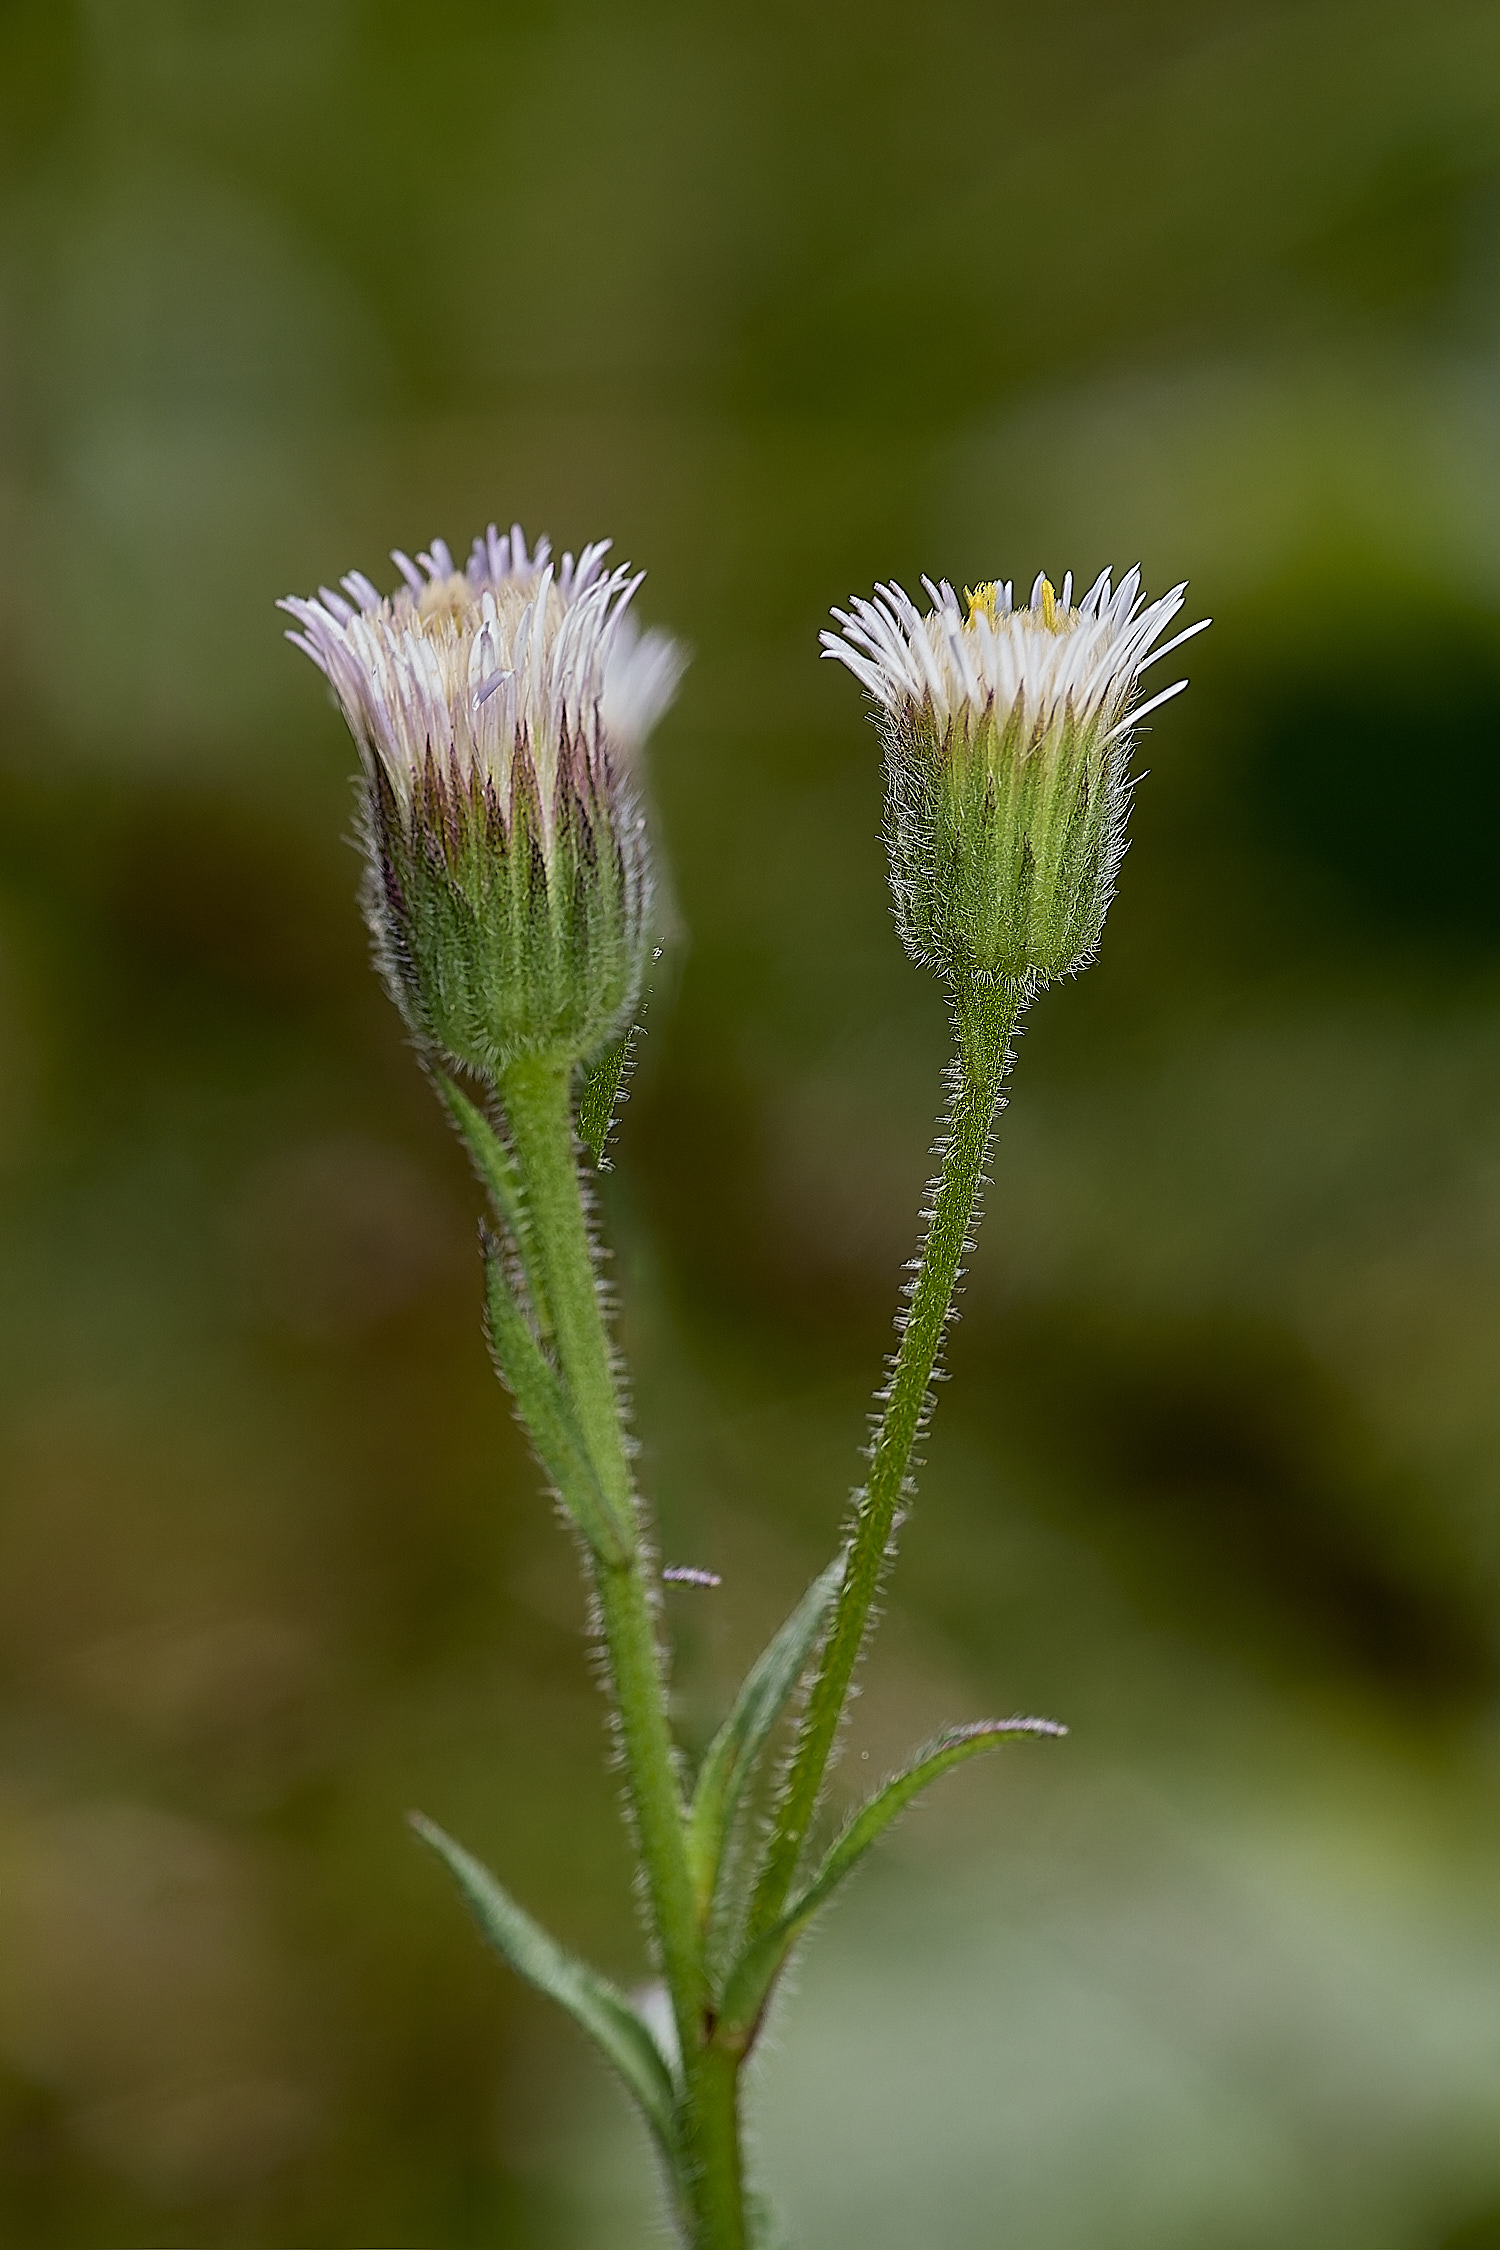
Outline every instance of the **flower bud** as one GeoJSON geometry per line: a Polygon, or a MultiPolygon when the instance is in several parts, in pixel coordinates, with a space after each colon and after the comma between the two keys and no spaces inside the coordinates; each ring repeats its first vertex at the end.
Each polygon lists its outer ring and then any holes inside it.
{"type": "Polygon", "coordinates": [[[1038,578],[1028,607],[1014,608],[1010,584],[987,584],[960,601],[949,584],[923,581],[934,607],[924,616],[894,582],[834,613],[843,630],[821,634],[824,651],[849,666],[876,706],[887,762],[889,852],[898,926],[912,956],[955,982],[1002,979],[1031,990],[1086,965],[1096,951],[1125,845],[1132,732],[1142,717],[1188,684],[1181,680],[1144,704],[1138,700],[1140,674],[1203,627],[1199,624],[1155,646],[1182,606],[1184,587],[1144,606],[1134,569],[1114,592],[1107,572],[1074,607],[1070,574],[1059,598],[1046,578],[1038,578]]]}
{"type": "Polygon", "coordinates": [[[379,966],[410,1027],[428,1051],[491,1080],[523,1056],[568,1064],[590,1057],[629,1025],[649,949],[650,855],[632,768],[639,746],[674,694],[684,657],[662,633],[639,635],[625,613],[642,575],[602,568],[608,541],[551,565],[546,539],[529,556],[519,527],[500,537],[492,526],[461,573],[441,540],[415,564],[395,554],[405,585],[387,599],[357,572],[315,599],[282,602],[302,630],[288,635],[328,677],[362,756],[368,872],[364,897],[379,966]]]}

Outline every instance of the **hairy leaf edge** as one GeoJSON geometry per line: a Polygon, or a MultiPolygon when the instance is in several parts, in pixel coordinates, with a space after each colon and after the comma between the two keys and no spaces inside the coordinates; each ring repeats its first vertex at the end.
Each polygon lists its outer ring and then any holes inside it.
{"type": "Polygon", "coordinates": [[[827,1853],[816,1875],[776,1923],[748,1946],[728,1977],[720,2010],[720,2037],[748,2046],[757,2029],[775,1981],[801,1932],[894,1820],[927,1785],[965,1760],[1010,1739],[1029,1737],[1061,1738],[1067,1727],[1046,1718],[1019,1716],[1005,1720],[977,1722],[947,1730],[888,1781],[857,1811],[827,1853]]]}
{"type": "Polygon", "coordinates": [[[669,2165],[676,2165],[678,2090],[671,2067],[650,2028],[618,1987],[589,1965],[566,1951],[513,1899],[487,1867],[432,1821],[415,1811],[407,1816],[413,1829],[449,1866],[484,1937],[518,1975],[561,2005],[592,2038],[635,2098],[669,2165]]]}

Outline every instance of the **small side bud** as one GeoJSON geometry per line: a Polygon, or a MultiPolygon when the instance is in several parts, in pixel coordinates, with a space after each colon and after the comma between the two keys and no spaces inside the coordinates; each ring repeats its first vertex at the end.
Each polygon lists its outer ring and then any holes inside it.
{"type": "Polygon", "coordinates": [[[1075,607],[1069,575],[1060,594],[1039,577],[1028,605],[1015,608],[1010,584],[990,583],[959,598],[949,584],[923,581],[934,607],[924,615],[895,583],[835,614],[842,631],[822,634],[823,648],[854,672],[875,705],[887,757],[889,853],[898,927],[912,956],[957,985],[1003,980],[1028,992],[1088,964],[1097,948],[1125,846],[1133,730],[1142,717],[1186,686],[1181,680],[1146,702],[1139,701],[1140,674],[1202,628],[1200,624],[1156,645],[1183,605],[1184,587],[1144,606],[1134,569],[1115,591],[1106,572],[1075,607]]]}
{"type": "Polygon", "coordinates": [[[629,1027],[648,955],[652,873],[644,819],[631,774],[641,743],[674,694],[684,658],[665,634],[638,635],[626,611],[642,575],[602,568],[608,541],[552,564],[545,539],[529,555],[519,526],[501,537],[492,526],[461,573],[441,540],[414,563],[397,554],[405,585],[388,599],[357,573],[315,599],[283,602],[301,629],[289,635],[329,678],[360,751],[364,775],[365,902],[381,972],[415,1036],[438,1059],[492,1080],[523,1056],[570,1064],[592,1057],[629,1027]]]}

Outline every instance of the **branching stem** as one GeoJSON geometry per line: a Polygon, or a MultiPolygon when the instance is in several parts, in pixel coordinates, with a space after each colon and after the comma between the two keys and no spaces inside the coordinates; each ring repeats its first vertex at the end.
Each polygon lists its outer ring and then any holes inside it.
{"type": "MultiPolygon", "coordinates": [[[[660,1958],[670,1993],[682,2060],[680,2192],[696,2250],[747,2250],[739,2103],[742,2042],[716,2038],[669,1722],[664,1667],[655,1621],[657,1587],[640,1526],[608,1335],[601,1306],[578,1172],[567,1073],[539,1062],[513,1064],[500,1085],[526,1201],[526,1222],[544,1280],[558,1361],[609,1518],[621,1536],[624,1561],[597,1560],[595,1574],[604,1642],[616,1702],[622,1753],[660,1958]]],[[[871,1455],[871,1474],[856,1506],[839,1597],[788,1769],[752,1910],[751,1934],[777,1921],[795,1881],[868,1631],[917,1443],[931,1405],[930,1386],[972,1225],[1023,991],[1016,985],[974,986],[955,998],[956,1056],[942,1162],[871,1455]]]]}

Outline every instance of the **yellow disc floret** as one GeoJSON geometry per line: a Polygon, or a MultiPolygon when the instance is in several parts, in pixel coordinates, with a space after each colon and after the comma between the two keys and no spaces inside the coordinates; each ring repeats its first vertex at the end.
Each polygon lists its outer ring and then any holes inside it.
{"type": "MultiPolygon", "coordinates": [[[[1038,582],[1030,611],[1023,613],[1053,632],[1063,631],[1070,613],[1060,605],[1054,586],[1043,576],[1038,582]]],[[[998,626],[1001,613],[1002,589],[998,582],[987,582],[976,588],[965,588],[967,623],[971,625],[982,615],[993,626],[998,626]]],[[[1010,614],[1008,593],[1004,603],[1004,614],[1010,614]]]]}

